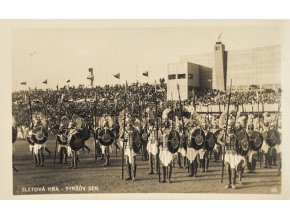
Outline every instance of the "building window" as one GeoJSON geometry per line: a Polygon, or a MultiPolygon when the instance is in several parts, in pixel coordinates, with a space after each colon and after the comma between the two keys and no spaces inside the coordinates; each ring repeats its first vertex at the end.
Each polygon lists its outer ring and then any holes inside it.
{"type": "Polygon", "coordinates": [[[186,75],[184,74],[178,74],[178,79],[185,79],[186,77],[186,75]]]}
{"type": "Polygon", "coordinates": [[[188,79],[193,79],[193,75],[192,74],[188,74],[188,79]]]}
{"type": "Polygon", "coordinates": [[[176,79],[176,75],[174,74],[170,74],[169,76],[168,74],[168,79],[171,80],[176,79]]]}
{"type": "Polygon", "coordinates": [[[216,46],[216,50],[219,50],[219,46],[216,46]]]}

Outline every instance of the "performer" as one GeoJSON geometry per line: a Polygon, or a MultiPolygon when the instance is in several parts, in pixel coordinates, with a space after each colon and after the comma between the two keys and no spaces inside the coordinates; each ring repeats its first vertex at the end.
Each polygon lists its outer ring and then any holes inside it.
{"type": "MultiPolygon", "coordinates": [[[[247,164],[249,172],[250,173],[255,173],[256,167],[257,157],[258,153],[250,148],[248,153],[247,156],[247,164]]],[[[255,130],[259,129],[259,127],[255,127],[254,123],[252,123],[248,118],[248,122],[247,133],[249,137],[251,137],[255,130]]],[[[258,121],[259,123],[259,119],[258,117],[258,121]]],[[[258,125],[257,123],[256,125],[258,125]]]]}
{"type": "Polygon", "coordinates": [[[135,146],[134,143],[139,144],[141,143],[137,129],[133,127],[133,122],[131,118],[127,117],[126,120],[126,125],[125,130],[122,131],[122,133],[121,137],[123,140],[122,146],[124,150],[125,159],[126,163],[128,176],[125,180],[131,180],[135,181],[136,177],[137,168],[136,159],[136,154],[134,151],[133,146],[135,146]],[[133,172],[133,177],[132,174],[132,170],[133,172]]]}
{"type": "Polygon", "coordinates": [[[162,131],[162,143],[161,143],[159,156],[162,166],[162,178],[161,182],[165,184],[166,180],[167,174],[168,176],[168,183],[171,183],[172,165],[173,159],[173,155],[168,149],[168,138],[170,131],[169,123],[170,122],[166,121],[164,123],[164,128],[162,131]],[[168,171],[168,174],[167,173],[168,171]]]}
{"type": "MultiPolygon", "coordinates": [[[[180,135],[181,143],[181,145],[178,150],[177,156],[178,160],[178,165],[180,169],[182,166],[181,162],[183,162],[183,168],[186,169],[187,163],[187,159],[186,155],[187,151],[187,142],[186,133],[183,133],[182,124],[179,123],[177,128],[176,128],[180,135]],[[182,160],[184,161],[181,161],[182,160]]],[[[174,125],[173,120],[170,125],[171,125],[171,128],[174,128],[174,125]]],[[[186,126],[186,124],[184,125],[186,126]]],[[[186,128],[188,127],[184,127],[186,128]]],[[[186,132],[186,129],[185,130],[186,132]]]]}
{"type": "Polygon", "coordinates": [[[190,140],[191,142],[191,137],[189,137],[193,131],[197,128],[197,124],[194,122],[190,122],[189,125],[189,132],[186,132],[188,141],[187,154],[188,155],[186,155],[189,162],[188,165],[189,163],[190,174],[187,176],[191,177],[195,177],[197,176],[198,162],[197,163],[198,150],[194,149],[191,145],[190,140]]]}
{"type": "Polygon", "coordinates": [[[147,149],[149,157],[149,168],[150,170],[148,174],[150,175],[154,173],[153,170],[153,160],[154,158],[155,170],[156,174],[158,174],[158,163],[157,159],[158,149],[158,142],[161,137],[161,132],[159,129],[158,134],[158,139],[157,136],[157,129],[155,125],[154,118],[150,118],[149,121],[149,123],[147,131],[149,136],[148,138],[147,149]]]}
{"type": "MultiPolygon", "coordinates": [[[[216,142],[214,148],[213,147],[214,162],[216,162],[220,160],[221,152],[221,145],[216,142]]],[[[215,134],[219,129],[218,130],[218,126],[216,122],[217,121],[213,121],[213,123],[211,127],[211,131],[215,134]]]]}
{"type": "Polygon", "coordinates": [[[59,133],[57,134],[58,140],[58,145],[57,149],[59,153],[59,160],[58,164],[68,163],[67,162],[67,158],[69,153],[71,153],[71,149],[69,145],[68,147],[68,142],[67,138],[68,132],[69,119],[67,116],[63,116],[61,119],[61,121],[59,129],[59,133]]]}
{"type": "MultiPolygon", "coordinates": [[[[226,133],[225,129],[226,131],[226,125],[227,111],[224,111],[221,115],[219,121],[219,127],[223,129],[220,133],[217,138],[217,142],[221,145],[222,145],[223,152],[225,152],[224,160],[227,176],[228,183],[226,187],[227,188],[231,188],[236,189],[236,170],[239,163],[239,158],[237,154],[237,147],[236,136],[234,135],[234,131],[235,121],[233,117],[234,116],[229,116],[227,129],[228,129],[226,133]],[[225,140],[226,134],[227,134],[226,142],[225,140]]],[[[233,111],[229,114],[235,113],[235,111],[233,111]]]]}
{"type": "Polygon", "coordinates": [[[143,157],[142,155],[142,160],[147,161],[149,158],[148,151],[147,151],[148,135],[147,131],[148,129],[147,122],[146,118],[143,118],[141,122],[141,126],[140,130],[142,147],[143,157]]]}
{"type": "MultiPolygon", "coordinates": [[[[246,152],[241,149],[243,148],[239,148],[237,154],[239,163],[238,164],[236,168],[239,178],[239,184],[242,185],[242,180],[244,171],[247,161],[247,157],[248,153],[244,153],[246,152]]],[[[237,137],[241,134],[243,135],[245,140],[248,138],[245,128],[246,124],[245,119],[246,121],[246,117],[244,116],[239,117],[237,116],[235,127],[235,136],[237,137]]],[[[249,142],[248,143],[249,145],[249,142]]]]}
{"type": "Polygon", "coordinates": [[[29,149],[32,155],[32,163],[36,165],[36,156],[34,152],[34,144],[35,144],[33,140],[32,139],[32,129],[30,129],[27,134],[27,137],[26,137],[29,147],[29,149]]]}
{"type": "MultiPolygon", "coordinates": [[[[269,168],[271,167],[269,163],[270,161],[270,145],[268,145],[267,140],[263,140],[262,149],[262,151],[264,155],[265,164],[264,168],[269,168]]],[[[266,111],[263,115],[264,120],[263,118],[262,132],[263,138],[266,139],[267,137],[268,131],[270,130],[269,123],[270,119],[269,117],[269,113],[267,112],[266,111]]]]}
{"type": "MultiPolygon", "coordinates": [[[[204,144],[202,148],[198,150],[199,156],[198,154],[200,165],[200,171],[203,172],[208,172],[209,158],[209,153],[206,149],[204,144]]],[[[209,130],[209,127],[207,123],[206,122],[205,120],[202,125],[202,128],[205,134],[206,136],[209,130]]]]}
{"type": "MultiPolygon", "coordinates": [[[[112,152],[112,145],[114,141],[113,140],[112,144],[108,145],[104,145],[101,143],[100,142],[101,146],[102,156],[105,157],[105,164],[104,162],[103,166],[109,166],[110,164],[110,155],[112,152]]],[[[102,130],[109,130],[113,133],[111,130],[113,126],[113,120],[111,116],[105,114],[100,120],[100,125],[102,128],[102,130]]]]}
{"type": "MultiPolygon", "coordinates": [[[[35,138],[39,139],[43,137],[43,132],[39,131],[35,133],[34,132],[36,131],[37,127],[41,127],[45,129],[46,127],[46,120],[45,116],[40,113],[38,113],[33,116],[32,132],[32,136],[33,141],[34,141],[33,151],[35,156],[35,167],[44,167],[44,151],[46,147],[46,139],[44,143],[40,143],[37,141],[33,139],[35,136],[35,138]]],[[[51,153],[50,150],[49,153],[51,153]]]]}
{"type": "Polygon", "coordinates": [[[87,137],[86,135],[86,131],[88,131],[85,120],[77,115],[73,115],[71,120],[68,126],[68,141],[72,150],[72,156],[71,165],[67,168],[72,169],[77,169],[79,151],[82,147],[83,149],[85,138],[87,137]],[[73,137],[75,141],[71,141],[73,137]]]}

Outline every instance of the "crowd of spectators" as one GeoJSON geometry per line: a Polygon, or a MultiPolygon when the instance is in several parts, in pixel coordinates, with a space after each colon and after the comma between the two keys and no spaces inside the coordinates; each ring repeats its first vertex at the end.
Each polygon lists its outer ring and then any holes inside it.
{"type": "MultiPolygon", "coordinates": [[[[155,107],[156,100],[161,111],[167,107],[171,107],[174,103],[178,108],[178,102],[166,101],[166,83],[161,79],[159,84],[146,84],[134,83],[127,86],[123,85],[105,86],[104,87],[98,86],[94,88],[74,87],[66,87],[55,90],[47,90],[31,89],[27,91],[12,92],[12,107],[13,113],[16,117],[17,125],[30,126],[30,107],[29,102],[31,102],[31,111],[43,112],[46,116],[50,126],[58,126],[61,117],[65,115],[70,117],[75,113],[87,119],[88,123],[92,121],[92,116],[100,116],[104,114],[114,115],[118,115],[120,111],[124,109],[125,105],[125,89],[127,94],[126,103],[130,113],[137,117],[141,117],[147,107],[155,107]]],[[[266,90],[253,91],[253,90],[238,92],[232,92],[231,100],[231,104],[254,104],[258,102],[258,98],[260,103],[278,103],[281,95],[281,90],[264,89],[266,90]]],[[[184,105],[203,105],[226,104],[229,93],[211,89],[196,92],[194,97],[183,102],[184,105]]]]}

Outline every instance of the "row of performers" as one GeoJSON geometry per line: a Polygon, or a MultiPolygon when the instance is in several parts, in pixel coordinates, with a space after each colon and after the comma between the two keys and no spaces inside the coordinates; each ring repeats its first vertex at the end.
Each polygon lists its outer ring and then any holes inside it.
{"type": "MultiPolygon", "coordinates": [[[[213,151],[215,155],[215,160],[219,156],[219,152],[222,151],[228,182],[227,188],[236,188],[236,175],[238,174],[240,183],[242,180],[243,172],[247,162],[249,170],[254,171],[256,165],[257,153],[262,148],[265,155],[265,162],[268,163],[268,155],[271,149],[280,143],[280,135],[277,130],[276,119],[269,119],[269,114],[264,114],[264,118],[262,123],[256,121],[252,115],[238,117],[236,111],[224,111],[218,119],[204,119],[198,114],[194,112],[189,119],[174,121],[165,116],[162,120],[151,118],[145,119],[141,121],[132,118],[127,114],[126,119],[120,118],[118,122],[114,122],[113,118],[106,115],[100,118],[98,124],[93,132],[96,145],[100,145],[103,154],[106,158],[106,165],[109,165],[110,149],[113,144],[121,148],[124,153],[127,169],[128,176],[126,180],[135,180],[137,169],[136,156],[141,149],[145,158],[147,155],[149,162],[149,174],[158,173],[160,164],[161,164],[162,182],[166,181],[171,182],[173,160],[175,156],[179,157],[183,156],[185,166],[187,164],[190,172],[189,176],[193,177],[197,175],[198,165],[197,156],[203,170],[207,172],[209,163],[209,153],[213,151]]],[[[67,156],[71,154],[72,160],[70,168],[77,168],[78,160],[78,152],[86,146],[85,141],[90,138],[90,132],[88,126],[83,118],[74,115],[70,121],[65,115],[61,120],[59,131],[57,135],[58,147],[60,154],[60,163],[66,160],[67,156]]],[[[43,166],[43,152],[46,147],[45,142],[47,138],[48,134],[45,130],[44,116],[40,116],[36,114],[31,137],[29,137],[30,143],[34,145],[35,160],[38,166],[43,166]]]]}

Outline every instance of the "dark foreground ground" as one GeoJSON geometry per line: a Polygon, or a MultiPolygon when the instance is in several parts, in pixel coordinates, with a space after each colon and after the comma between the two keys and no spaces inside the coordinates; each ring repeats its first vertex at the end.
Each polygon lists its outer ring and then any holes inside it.
{"type": "MultiPolygon", "coordinates": [[[[18,172],[13,171],[13,191],[15,195],[32,194],[96,193],[223,193],[264,194],[279,194],[281,190],[281,177],[277,175],[277,166],[267,169],[261,168],[257,162],[257,169],[255,174],[250,174],[245,170],[243,181],[243,185],[237,185],[238,189],[225,189],[226,181],[226,177],[221,185],[221,162],[216,162],[210,161],[209,172],[205,173],[199,172],[197,178],[187,177],[187,170],[177,168],[176,163],[172,175],[172,184],[158,183],[158,175],[147,175],[148,171],[148,162],[142,161],[141,156],[136,157],[138,166],[137,173],[137,180],[134,182],[121,180],[121,155],[119,152],[117,158],[114,148],[111,160],[111,165],[108,167],[101,166],[104,162],[99,159],[95,164],[93,141],[89,140],[88,144],[91,149],[90,153],[81,154],[78,169],[67,169],[70,161],[66,164],[60,165],[54,163],[54,153],[55,139],[49,138],[47,145],[52,152],[51,158],[45,151],[45,166],[42,168],[35,168],[29,150],[27,142],[23,140],[17,140],[15,143],[15,150],[13,159],[13,163],[18,172]]],[[[124,177],[128,176],[124,168],[124,177]]]]}

